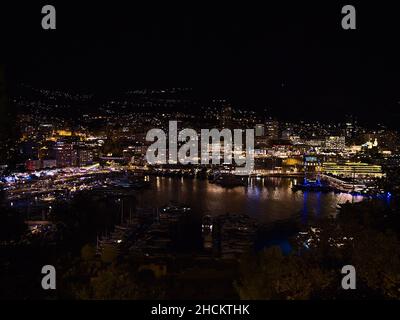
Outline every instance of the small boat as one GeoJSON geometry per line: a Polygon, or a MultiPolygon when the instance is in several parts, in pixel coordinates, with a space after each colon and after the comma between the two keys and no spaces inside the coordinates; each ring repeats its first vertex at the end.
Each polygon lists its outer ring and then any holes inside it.
{"type": "Polygon", "coordinates": [[[178,204],[171,202],[169,204],[164,206],[160,208],[160,214],[163,215],[177,215],[186,214],[190,213],[192,209],[188,206],[183,204],[178,204]]]}
{"type": "Polygon", "coordinates": [[[246,181],[243,177],[239,177],[234,175],[229,174],[227,175],[220,175],[215,178],[214,183],[226,188],[233,188],[239,186],[246,186],[247,184],[247,179],[246,181]]]}
{"type": "Polygon", "coordinates": [[[203,234],[207,234],[212,233],[213,227],[213,220],[211,216],[209,215],[207,215],[203,217],[202,222],[202,232],[203,234]]]}
{"type": "Polygon", "coordinates": [[[292,190],[295,191],[302,191],[321,192],[330,192],[334,190],[333,188],[327,185],[320,184],[314,183],[310,183],[308,184],[297,184],[292,187],[292,190]]]}

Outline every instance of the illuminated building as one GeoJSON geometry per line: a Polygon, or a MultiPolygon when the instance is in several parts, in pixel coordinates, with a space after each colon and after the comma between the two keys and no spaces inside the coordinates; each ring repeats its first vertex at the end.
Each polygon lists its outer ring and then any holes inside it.
{"type": "Polygon", "coordinates": [[[265,125],[263,124],[256,124],[255,127],[255,142],[256,146],[261,147],[266,146],[268,142],[268,138],[265,135],[265,125]]]}
{"type": "Polygon", "coordinates": [[[275,120],[267,120],[265,124],[265,135],[270,139],[278,139],[279,137],[279,122],[275,120]]]}
{"type": "Polygon", "coordinates": [[[305,141],[305,145],[315,148],[321,147],[323,145],[324,141],[320,139],[309,139],[305,141]]]}
{"type": "Polygon", "coordinates": [[[70,143],[62,141],[58,141],[55,146],[55,155],[56,159],[57,167],[65,167],[73,165],[74,151],[72,143],[70,143]]]}
{"type": "Polygon", "coordinates": [[[346,138],[353,138],[356,130],[357,122],[357,121],[353,115],[350,115],[346,117],[345,130],[344,128],[346,138]]]}
{"type": "Polygon", "coordinates": [[[295,145],[302,144],[303,142],[300,136],[296,135],[292,135],[289,140],[295,145]]]}
{"type": "Polygon", "coordinates": [[[322,172],[326,174],[332,175],[345,178],[380,178],[384,176],[382,169],[380,165],[374,165],[358,162],[360,163],[350,162],[340,164],[332,162],[325,162],[322,166],[322,172]]]}
{"type": "Polygon", "coordinates": [[[256,124],[255,129],[255,136],[257,137],[261,137],[265,135],[264,125],[262,124],[256,124]]]}
{"type": "Polygon", "coordinates": [[[51,169],[56,168],[57,165],[56,160],[48,159],[50,160],[42,160],[42,168],[45,169],[51,169]]]}
{"type": "Polygon", "coordinates": [[[73,154],[76,155],[76,159],[74,164],[78,166],[84,166],[89,165],[93,163],[93,151],[87,148],[77,148],[75,153],[73,154]]]}
{"type": "Polygon", "coordinates": [[[290,140],[293,135],[293,129],[291,128],[285,128],[287,129],[283,130],[281,135],[282,137],[282,139],[289,140],[290,140]]]}
{"type": "Polygon", "coordinates": [[[46,159],[55,159],[55,141],[48,140],[50,141],[46,141],[42,142],[41,147],[39,150],[39,159],[43,160],[46,159]]]}
{"type": "Polygon", "coordinates": [[[230,105],[228,104],[226,104],[223,108],[222,114],[221,117],[221,127],[224,128],[230,128],[232,125],[232,109],[230,105]]]}
{"type": "Polygon", "coordinates": [[[70,137],[72,136],[72,132],[67,130],[57,130],[56,134],[59,136],[66,137],[70,137]]]}
{"type": "Polygon", "coordinates": [[[34,171],[44,169],[52,169],[56,167],[56,160],[27,160],[25,163],[25,169],[28,171],[34,171]]]}
{"type": "Polygon", "coordinates": [[[384,131],[379,133],[378,142],[379,140],[379,148],[382,149],[386,150],[395,151],[399,150],[400,143],[400,139],[398,133],[395,131],[386,130],[384,131]]]}
{"type": "Polygon", "coordinates": [[[39,160],[27,160],[25,163],[25,167],[27,171],[31,171],[40,170],[42,167],[41,161],[39,160]]]}
{"type": "Polygon", "coordinates": [[[372,141],[368,141],[360,147],[367,149],[369,149],[376,148],[378,146],[378,142],[376,138],[375,138],[373,142],[372,141]]]}
{"type": "Polygon", "coordinates": [[[326,138],[325,143],[325,149],[337,151],[343,151],[345,148],[346,147],[345,142],[345,137],[343,136],[330,136],[326,138]]]}

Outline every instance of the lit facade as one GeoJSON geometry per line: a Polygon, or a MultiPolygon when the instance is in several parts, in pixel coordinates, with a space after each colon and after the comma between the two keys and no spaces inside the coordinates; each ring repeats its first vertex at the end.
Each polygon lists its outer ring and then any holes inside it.
{"type": "Polygon", "coordinates": [[[373,165],[365,163],[358,163],[350,162],[342,164],[338,164],[333,162],[325,162],[322,166],[322,172],[326,174],[332,175],[345,178],[381,178],[385,175],[382,173],[382,169],[380,165],[373,165]]]}

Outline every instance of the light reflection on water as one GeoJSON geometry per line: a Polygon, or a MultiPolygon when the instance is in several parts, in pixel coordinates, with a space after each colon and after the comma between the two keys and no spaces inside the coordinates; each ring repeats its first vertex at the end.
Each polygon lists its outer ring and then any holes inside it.
{"type": "Polygon", "coordinates": [[[286,220],[299,215],[305,223],[310,217],[319,217],[336,214],[338,204],[349,202],[358,202],[363,200],[363,196],[353,196],[349,194],[319,193],[309,192],[293,192],[291,188],[296,179],[282,178],[274,178],[250,179],[247,187],[239,187],[228,189],[212,184],[205,180],[178,178],[157,177],[153,178],[154,182],[151,189],[141,191],[138,195],[138,207],[149,207],[162,206],[171,201],[188,204],[197,212],[213,215],[223,214],[229,212],[246,213],[264,223],[270,223],[281,220],[286,220]]]}

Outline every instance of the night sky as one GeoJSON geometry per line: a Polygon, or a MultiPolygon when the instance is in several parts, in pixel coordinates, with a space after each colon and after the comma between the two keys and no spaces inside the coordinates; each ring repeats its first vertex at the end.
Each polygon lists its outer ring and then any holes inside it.
{"type": "Polygon", "coordinates": [[[227,97],[234,105],[251,107],[260,110],[266,109],[276,116],[289,119],[301,118],[342,120],[344,114],[353,113],[362,119],[373,123],[384,121],[395,126],[400,122],[400,26],[399,11],[391,4],[363,4],[335,1],[308,2],[282,1],[280,5],[243,3],[236,5],[226,3],[217,7],[213,2],[198,2],[198,6],[154,3],[145,6],[114,1],[107,4],[73,2],[51,3],[57,8],[57,31],[41,30],[41,8],[45,3],[8,5],[5,23],[5,41],[7,74],[11,87],[23,81],[36,86],[91,92],[110,95],[130,89],[149,87],[154,88],[179,86],[192,87],[204,97],[227,97]],[[357,30],[344,31],[341,27],[341,7],[346,4],[354,4],[357,10],[357,30]]]}

